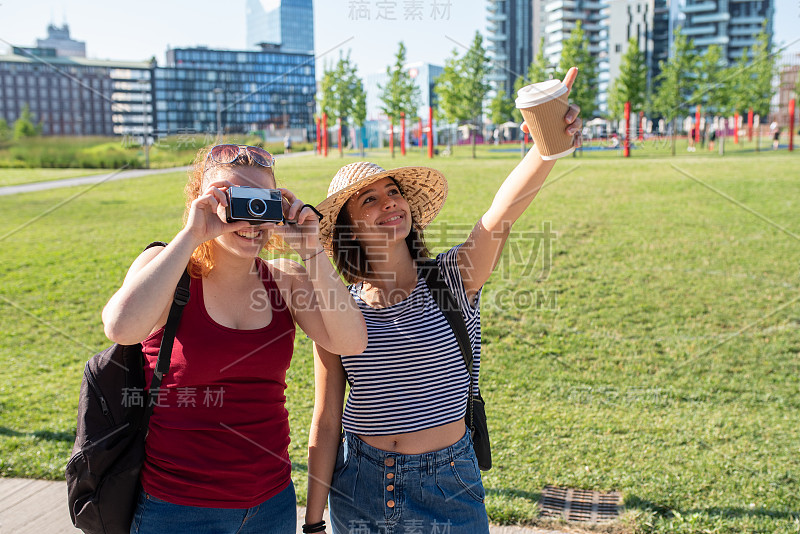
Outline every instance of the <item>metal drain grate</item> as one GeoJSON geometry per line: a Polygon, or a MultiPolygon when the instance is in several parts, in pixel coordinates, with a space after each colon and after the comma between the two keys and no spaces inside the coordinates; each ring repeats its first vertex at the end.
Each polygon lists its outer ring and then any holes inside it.
{"type": "Polygon", "coordinates": [[[622,504],[622,498],[620,493],[616,491],[604,493],[596,491],[550,486],[546,486],[543,490],[540,503],[542,517],[562,518],[567,521],[586,522],[602,522],[616,519],[619,515],[622,504]]]}

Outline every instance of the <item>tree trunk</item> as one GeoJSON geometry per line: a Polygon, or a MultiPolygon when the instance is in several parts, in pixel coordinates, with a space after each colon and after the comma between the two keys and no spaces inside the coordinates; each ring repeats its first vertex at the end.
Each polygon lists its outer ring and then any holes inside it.
{"type": "Polygon", "coordinates": [[[471,133],[472,137],[472,158],[476,160],[476,153],[477,129],[478,127],[477,120],[473,125],[471,133]]]}
{"type": "Polygon", "coordinates": [[[672,120],[671,144],[671,152],[672,156],[676,156],[676,120],[674,117],[672,120]]]}

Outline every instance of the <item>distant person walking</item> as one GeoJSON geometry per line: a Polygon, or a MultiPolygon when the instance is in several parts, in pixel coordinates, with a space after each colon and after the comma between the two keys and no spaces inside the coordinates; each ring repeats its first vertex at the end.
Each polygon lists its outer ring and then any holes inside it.
{"type": "Polygon", "coordinates": [[[777,122],[773,121],[770,126],[770,130],[772,134],[773,140],[773,150],[778,150],[780,141],[780,136],[781,130],[777,122]]]}
{"type": "Polygon", "coordinates": [[[286,154],[291,153],[292,147],[292,143],[291,138],[289,134],[287,134],[284,139],[284,151],[286,154]]]}

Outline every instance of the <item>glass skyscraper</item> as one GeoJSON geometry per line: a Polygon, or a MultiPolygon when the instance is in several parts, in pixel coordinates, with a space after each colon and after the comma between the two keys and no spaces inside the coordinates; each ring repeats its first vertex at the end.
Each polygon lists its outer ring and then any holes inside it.
{"type": "Polygon", "coordinates": [[[247,0],[246,9],[247,30],[246,39],[248,48],[259,48],[262,43],[273,45],[286,52],[313,53],[314,49],[313,26],[313,0],[247,0]]]}
{"type": "Polygon", "coordinates": [[[213,50],[201,47],[167,50],[167,67],[155,67],[154,82],[157,130],[171,134],[182,132],[215,132],[217,125],[217,106],[219,101],[221,127],[226,132],[245,132],[275,128],[311,128],[313,121],[311,114],[316,90],[314,56],[267,49],[258,51],[213,50]]]}

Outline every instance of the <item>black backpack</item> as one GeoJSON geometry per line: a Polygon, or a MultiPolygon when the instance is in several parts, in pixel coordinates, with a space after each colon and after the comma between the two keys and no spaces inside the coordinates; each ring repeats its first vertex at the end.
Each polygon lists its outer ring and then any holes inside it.
{"type": "MultiPolygon", "coordinates": [[[[156,394],[145,395],[144,359],[141,344],[128,346],[115,344],[90,358],[86,365],[80,391],[76,437],[71,457],[66,467],[69,512],[74,525],[88,534],[127,534],[130,529],[139,489],[139,474],[144,460],[146,433],[156,394]]],[[[150,391],[157,392],[161,385],[162,377],[169,369],[172,348],[177,327],[184,307],[189,299],[189,274],[185,271],[175,292],[162,340],[150,391]]],[[[147,246],[166,246],[163,242],[157,242],[147,246]]]]}

